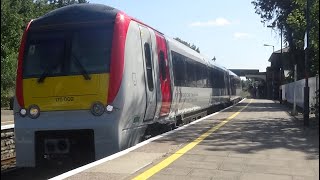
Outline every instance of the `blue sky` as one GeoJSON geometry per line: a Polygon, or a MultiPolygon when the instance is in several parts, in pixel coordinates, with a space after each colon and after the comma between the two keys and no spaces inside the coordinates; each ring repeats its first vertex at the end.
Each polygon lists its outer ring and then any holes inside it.
{"type": "Polygon", "coordinates": [[[96,3],[108,5],[123,11],[127,14],[140,20],[170,37],[178,37],[192,44],[193,43],[200,48],[201,53],[211,59],[215,56],[216,62],[230,69],[259,69],[261,73],[266,71],[266,67],[271,65],[268,60],[272,52],[272,47],[263,46],[264,44],[275,45],[275,51],[280,49],[280,36],[273,30],[264,26],[261,22],[260,16],[255,13],[254,7],[251,3],[252,0],[200,0],[196,1],[192,0],[133,0],[89,0],[90,3],[96,3]]]}

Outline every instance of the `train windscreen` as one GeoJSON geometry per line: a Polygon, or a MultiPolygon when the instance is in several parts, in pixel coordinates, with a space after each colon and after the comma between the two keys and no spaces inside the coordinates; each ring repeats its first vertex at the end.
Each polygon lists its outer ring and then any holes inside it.
{"type": "Polygon", "coordinates": [[[109,73],[109,67],[111,55],[112,38],[113,30],[113,26],[109,26],[93,27],[69,28],[69,30],[42,30],[32,31],[28,34],[27,45],[25,52],[25,57],[23,63],[23,78],[41,78],[58,76],[77,75],[84,75],[87,80],[90,74],[109,73]]]}

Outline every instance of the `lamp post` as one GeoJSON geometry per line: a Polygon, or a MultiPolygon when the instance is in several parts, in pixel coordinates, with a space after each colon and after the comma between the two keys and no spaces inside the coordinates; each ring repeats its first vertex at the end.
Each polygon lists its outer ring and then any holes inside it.
{"type": "Polygon", "coordinates": [[[273,48],[273,53],[274,51],[274,46],[273,45],[265,44],[263,45],[266,46],[272,46],[273,48]]]}
{"type": "MultiPolygon", "coordinates": [[[[281,26],[281,39],[280,37],[281,41],[281,47],[280,62],[280,69],[279,73],[280,71],[279,79],[279,83],[280,85],[278,86],[281,87],[282,83],[282,77],[284,73],[283,72],[283,65],[282,58],[283,60],[282,56],[283,52],[282,43],[283,43],[282,36],[282,29],[283,29],[281,26]]],[[[279,100],[282,105],[282,89],[280,87],[279,93],[279,100]]]]}
{"type": "Polygon", "coordinates": [[[309,37],[310,25],[309,18],[310,4],[310,0],[307,0],[306,9],[306,28],[305,49],[305,79],[304,96],[304,126],[309,126],[309,95],[308,76],[309,76],[308,71],[309,66],[308,62],[309,54],[309,44],[310,46],[309,37]]]}

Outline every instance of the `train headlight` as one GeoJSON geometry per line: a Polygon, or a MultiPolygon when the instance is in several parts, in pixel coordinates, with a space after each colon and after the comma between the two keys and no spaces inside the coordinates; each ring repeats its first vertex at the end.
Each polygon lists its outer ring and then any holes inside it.
{"type": "Polygon", "coordinates": [[[106,109],[107,113],[111,113],[113,110],[113,106],[111,105],[107,105],[106,109]]]}
{"type": "Polygon", "coordinates": [[[100,116],[104,113],[105,109],[105,108],[103,104],[99,102],[95,102],[92,106],[91,109],[91,113],[96,116],[100,116]]]}
{"type": "Polygon", "coordinates": [[[38,118],[40,114],[40,110],[38,106],[36,105],[31,105],[29,108],[28,115],[30,118],[34,119],[38,118]]]}
{"type": "Polygon", "coordinates": [[[20,110],[20,115],[23,117],[25,117],[27,113],[27,110],[23,108],[21,109],[20,110]]]}

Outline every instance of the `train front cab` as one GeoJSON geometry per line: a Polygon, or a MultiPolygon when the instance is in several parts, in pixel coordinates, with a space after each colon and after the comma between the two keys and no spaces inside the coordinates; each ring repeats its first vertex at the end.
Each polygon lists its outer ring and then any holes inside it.
{"type": "Polygon", "coordinates": [[[122,14],[110,7],[106,12],[106,7],[97,5],[75,5],[65,7],[54,11],[29,23],[23,36],[20,48],[18,62],[15,105],[14,110],[16,150],[16,161],[18,167],[33,167],[55,161],[59,163],[61,159],[66,162],[81,163],[86,163],[96,159],[100,159],[121,149],[119,142],[119,121],[121,117],[123,101],[119,100],[119,94],[124,65],[124,50],[127,31],[130,19],[124,19],[122,14]]]}
{"type": "Polygon", "coordinates": [[[104,6],[88,5],[77,5],[62,8],[29,23],[23,36],[19,53],[17,75],[16,95],[14,111],[16,146],[16,158],[18,167],[30,167],[65,161],[72,163],[85,163],[102,158],[138,143],[141,139],[148,124],[154,123],[158,119],[168,120],[171,102],[171,84],[165,38],[161,34],[118,11],[111,8],[106,12],[104,6]],[[74,23],[61,25],[61,16],[70,16],[74,23]],[[81,20],[78,16],[83,13],[81,17],[88,17],[87,21],[75,25],[74,21],[81,20]],[[104,21],[98,22],[91,13],[100,14],[104,21]],[[72,7],[76,9],[75,14],[68,14],[73,11],[72,7]],[[49,22],[56,25],[46,26],[49,22]]]}

